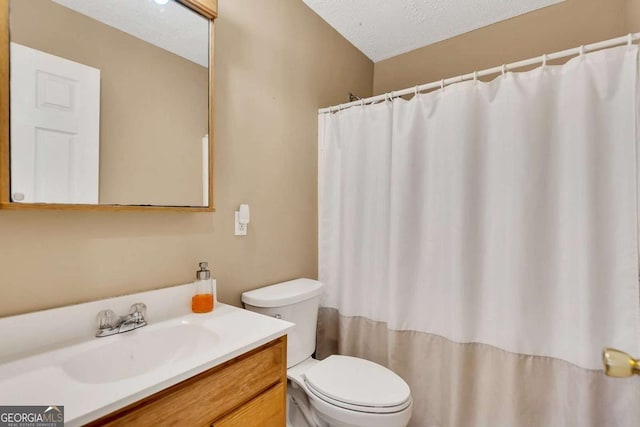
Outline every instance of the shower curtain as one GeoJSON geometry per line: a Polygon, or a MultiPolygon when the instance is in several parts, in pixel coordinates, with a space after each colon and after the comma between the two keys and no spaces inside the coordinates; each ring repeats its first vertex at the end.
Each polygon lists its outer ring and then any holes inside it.
{"type": "Polygon", "coordinates": [[[372,105],[358,106],[319,117],[319,279],[328,286],[319,317],[318,358],[337,353],[363,357],[390,367],[409,383],[414,401],[411,426],[513,427],[518,426],[640,426],[640,379],[607,379],[601,371],[601,349],[610,345],[640,356],[640,301],[638,281],[638,190],[637,109],[638,47],[626,46],[581,55],[560,66],[545,66],[529,72],[504,74],[489,83],[466,81],[438,91],[372,105]]]}

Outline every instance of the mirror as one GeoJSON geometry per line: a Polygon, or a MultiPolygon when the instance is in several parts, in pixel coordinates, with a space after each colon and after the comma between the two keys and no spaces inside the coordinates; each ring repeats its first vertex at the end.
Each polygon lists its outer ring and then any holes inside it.
{"type": "Polygon", "coordinates": [[[197,1],[151,0],[9,0],[10,170],[9,189],[3,197],[12,205],[29,204],[190,207],[212,208],[210,119],[210,20],[186,5],[201,11],[197,1]]]}

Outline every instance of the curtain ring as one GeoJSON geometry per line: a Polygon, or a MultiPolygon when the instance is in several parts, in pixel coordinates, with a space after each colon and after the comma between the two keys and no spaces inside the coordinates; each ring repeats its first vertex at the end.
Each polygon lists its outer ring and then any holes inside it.
{"type": "Polygon", "coordinates": [[[583,45],[581,45],[579,49],[580,49],[579,52],[580,57],[583,58],[586,52],[585,50],[585,46],[583,45]]]}
{"type": "Polygon", "coordinates": [[[444,91],[445,87],[445,81],[443,78],[440,83],[441,83],[440,86],[441,86],[441,90],[444,91]]]}
{"type": "Polygon", "coordinates": [[[414,89],[414,96],[416,96],[417,97],[419,93],[419,89],[417,84],[414,89]]]}
{"type": "Polygon", "coordinates": [[[547,66],[547,56],[548,55],[544,54],[542,56],[542,66],[543,68],[547,66]]]}
{"type": "Polygon", "coordinates": [[[628,47],[631,47],[633,43],[633,34],[631,33],[629,33],[627,37],[627,43],[628,47]]]}
{"type": "Polygon", "coordinates": [[[360,100],[360,106],[363,107],[364,107],[364,100],[362,97],[360,100]]]}
{"type": "Polygon", "coordinates": [[[507,71],[507,69],[506,64],[503,64],[501,68],[502,76],[505,76],[507,71]]]}
{"type": "Polygon", "coordinates": [[[477,83],[478,79],[478,75],[477,71],[474,71],[473,74],[473,81],[477,83]]]}

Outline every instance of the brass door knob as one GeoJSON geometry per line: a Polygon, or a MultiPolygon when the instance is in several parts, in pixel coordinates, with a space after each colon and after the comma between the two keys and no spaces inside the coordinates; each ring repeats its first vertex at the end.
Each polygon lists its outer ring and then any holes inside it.
{"type": "Polygon", "coordinates": [[[608,376],[620,378],[627,377],[634,375],[640,375],[640,360],[634,359],[628,354],[619,350],[609,348],[603,350],[602,356],[605,374],[608,376]]]}

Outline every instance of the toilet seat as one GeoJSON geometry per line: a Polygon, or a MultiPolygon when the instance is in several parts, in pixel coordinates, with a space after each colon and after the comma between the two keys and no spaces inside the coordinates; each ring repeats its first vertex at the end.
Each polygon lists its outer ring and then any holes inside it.
{"type": "Polygon", "coordinates": [[[390,370],[373,362],[363,359],[346,356],[338,356],[334,355],[316,364],[304,372],[303,376],[306,388],[318,398],[327,403],[348,410],[373,414],[388,414],[402,411],[411,405],[410,389],[404,380],[390,370]]]}
{"type": "Polygon", "coordinates": [[[314,389],[309,383],[305,383],[309,391],[316,397],[326,403],[343,409],[370,414],[390,414],[399,412],[404,410],[411,405],[412,401],[409,399],[401,405],[397,406],[383,406],[383,407],[355,405],[349,404],[326,396],[314,389]]]}

